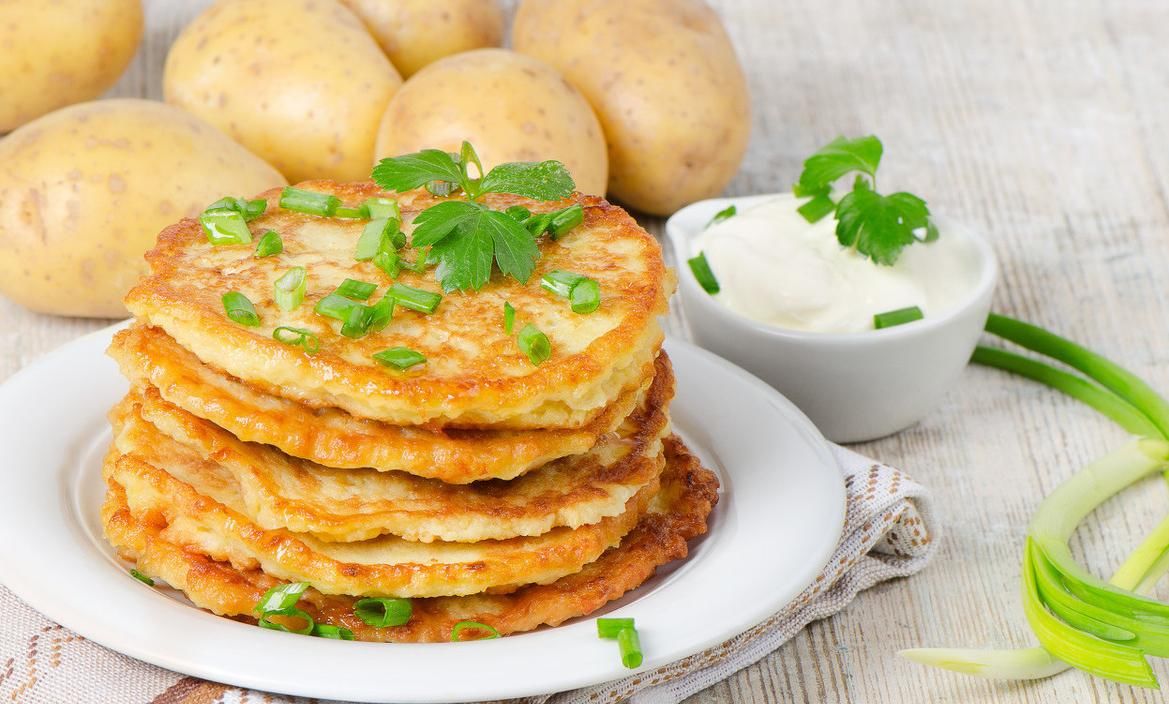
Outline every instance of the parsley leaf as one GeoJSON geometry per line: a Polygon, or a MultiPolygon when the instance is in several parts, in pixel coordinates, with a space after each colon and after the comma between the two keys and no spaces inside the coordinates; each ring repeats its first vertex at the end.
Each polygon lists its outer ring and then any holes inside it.
{"type": "Polygon", "coordinates": [[[571,195],[576,186],[573,179],[562,163],[557,161],[545,161],[543,162],[519,162],[499,164],[490,170],[483,178],[479,186],[480,193],[507,193],[544,201],[563,199],[571,195]]]}
{"type": "Polygon", "coordinates": [[[884,197],[859,180],[853,190],[842,198],[837,207],[836,237],[842,246],[851,247],[877,264],[890,265],[895,263],[904,247],[918,241],[931,241],[937,238],[937,229],[930,219],[930,212],[925,202],[917,196],[902,191],[884,197]]]}
{"type": "Polygon", "coordinates": [[[841,137],[834,140],[807,159],[804,163],[804,168],[794,189],[797,196],[810,196],[827,195],[835,181],[849,173],[858,172],[865,174],[874,180],[883,152],[883,146],[878,138],[870,135],[851,140],[841,137]]]}
{"type": "Polygon", "coordinates": [[[505,213],[491,210],[480,204],[463,201],[446,201],[423,211],[416,219],[417,226],[412,237],[413,246],[433,245],[427,259],[437,263],[436,277],[445,291],[480,289],[489,281],[493,260],[501,272],[525,283],[530,277],[540,253],[534,238],[524,226],[505,213]]]}
{"type": "Polygon", "coordinates": [[[526,228],[504,213],[496,211],[486,211],[483,227],[491,234],[494,245],[495,260],[502,273],[513,277],[522,283],[526,283],[532,275],[536,259],[540,257],[540,251],[533,236],[528,232],[526,228]]]}
{"type": "Polygon", "coordinates": [[[417,247],[433,245],[446,237],[457,228],[468,218],[475,216],[484,209],[480,204],[459,200],[451,200],[437,204],[421,212],[414,220],[415,227],[411,240],[412,246],[417,247]]]}
{"type": "Polygon", "coordinates": [[[436,149],[427,149],[418,152],[380,160],[373,170],[372,178],[382,188],[399,192],[413,189],[436,181],[460,184],[464,181],[463,169],[449,153],[436,149]]]}
{"type": "Polygon", "coordinates": [[[462,219],[453,233],[434,244],[427,258],[437,262],[436,277],[445,291],[481,289],[488,281],[491,274],[493,258],[493,245],[491,233],[481,225],[484,218],[491,211],[481,210],[462,219]]]}

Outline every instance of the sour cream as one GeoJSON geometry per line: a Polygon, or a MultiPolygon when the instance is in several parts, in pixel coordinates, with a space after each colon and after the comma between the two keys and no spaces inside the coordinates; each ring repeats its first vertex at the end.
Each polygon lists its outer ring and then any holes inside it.
{"type": "Polygon", "coordinates": [[[836,241],[834,217],[829,216],[810,224],[795,210],[803,201],[785,193],[707,228],[693,240],[692,257],[702,251],[721,288],[715,299],[732,310],[760,322],[792,330],[820,332],[855,332],[873,329],[873,315],[917,305],[927,318],[951,310],[969,296],[977,281],[977,254],[973,244],[958,231],[942,230],[937,241],[907,246],[894,266],[877,265],[836,241]]]}

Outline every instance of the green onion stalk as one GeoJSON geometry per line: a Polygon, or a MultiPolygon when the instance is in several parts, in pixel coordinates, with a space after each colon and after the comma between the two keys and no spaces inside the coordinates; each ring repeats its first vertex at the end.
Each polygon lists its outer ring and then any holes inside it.
{"type": "Polygon", "coordinates": [[[1042,647],[1010,650],[989,650],[934,648],[905,650],[901,654],[913,661],[953,671],[996,679],[1037,679],[1052,676],[1072,667],[1118,682],[1153,688],[1159,686],[1145,656],[1169,657],[1169,606],[1145,596],[1169,570],[1169,517],[1141,543],[1107,582],[1094,576],[1075,561],[1067,544],[1077,525],[1100,504],[1123,489],[1169,465],[1169,403],[1135,375],[1087,348],[1027,323],[991,313],[986,331],[1063,363],[1083,373],[1088,379],[1006,350],[979,346],[971,361],[1034,379],[1086,403],[1139,438],[1084,468],[1042,501],[1029,526],[1023,561],[1023,597],[1025,614],[1042,647]]]}

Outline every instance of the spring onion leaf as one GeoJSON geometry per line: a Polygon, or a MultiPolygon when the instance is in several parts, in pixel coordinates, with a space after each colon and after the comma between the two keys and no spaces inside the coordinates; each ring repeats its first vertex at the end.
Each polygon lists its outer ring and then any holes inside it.
{"type": "Polygon", "coordinates": [[[717,212],[708,223],[706,227],[722,222],[736,215],[737,213],[737,206],[733,204],[717,212]]]}
{"type": "Polygon", "coordinates": [[[598,637],[604,639],[616,639],[620,631],[626,628],[635,628],[635,621],[631,618],[598,618],[596,622],[598,637]]]}
{"type": "Polygon", "coordinates": [[[360,338],[367,334],[372,320],[371,307],[359,304],[351,307],[347,310],[346,317],[342,324],[340,331],[343,336],[353,339],[360,338]]]}
{"type": "Polygon", "coordinates": [[[708,262],[705,257],[704,253],[700,252],[698,255],[688,260],[689,266],[699,285],[709,294],[717,294],[720,290],[719,284],[710,267],[708,262]]]}
{"type": "Polygon", "coordinates": [[[243,294],[237,291],[231,291],[222,295],[222,302],[227,315],[230,319],[239,324],[250,327],[260,326],[260,319],[252,302],[243,294]]]}
{"type": "Polygon", "coordinates": [[[371,220],[365,225],[356,245],[354,257],[356,261],[370,261],[380,252],[387,251],[393,248],[392,241],[393,234],[399,232],[400,222],[395,218],[379,218],[371,220]]]}
{"type": "Polygon", "coordinates": [[[392,297],[397,304],[405,308],[426,314],[433,314],[442,300],[442,295],[432,292],[398,283],[394,283],[385,295],[392,297]]]}
{"type": "Polygon", "coordinates": [[[368,625],[380,628],[405,625],[412,616],[412,603],[409,599],[395,598],[364,598],[357,601],[354,605],[354,614],[362,621],[368,625]]]}
{"type": "Polygon", "coordinates": [[[874,329],[883,329],[901,325],[923,319],[924,315],[920,308],[915,306],[875,314],[873,318],[873,323],[874,329]]]}
{"type": "Polygon", "coordinates": [[[264,611],[259,615],[258,625],[263,628],[304,635],[311,635],[315,627],[315,621],[307,612],[295,607],[282,608],[264,611]],[[299,619],[305,623],[300,627],[290,627],[280,622],[271,621],[272,616],[279,616],[288,619],[299,619]]]}
{"type": "Polygon", "coordinates": [[[205,210],[198,219],[205,236],[210,243],[215,246],[245,244],[252,242],[251,234],[243,215],[235,210],[227,209],[205,210]]]}
{"type": "Polygon", "coordinates": [[[354,633],[349,629],[328,624],[316,623],[312,631],[311,635],[318,637],[329,639],[347,640],[351,641],[355,639],[354,633]]]}
{"type": "Polygon", "coordinates": [[[273,338],[286,345],[302,347],[307,354],[312,355],[319,351],[319,339],[316,334],[309,330],[301,328],[286,326],[280,326],[273,330],[273,338]]]}
{"type": "Polygon", "coordinates": [[[553,240],[557,240],[564,235],[583,222],[584,213],[583,208],[580,204],[575,204],[561,210],[550,213],[550,218],[547,230],[553,240]]]}
{"type": "Polygon", "coordinates": [[[131,568],[129,571],[130,575],[135,579],[149,586],[155,586],[155,581],[135,568],[131,568]]]}
{"type": "Polygon", "coordinates": [[[465,640],[461,634],[465,631],[481,632],[486,634],[470,640],[487,640],[501,638],[499,631],[490,625],[479,622],[466,620],[456,623],[452,629],[450,638],[452,642],[460,642],[465,640]]]}
{"type": "Polygon", "coordinates": [[[355,207],[339,206],[333,211],[333,216],[338,218],[355,219],[361,219],[366,217],[365,212],[361,207],[355,207]]]}
{"type": "Polygon", "coordinates": [[[401,214],[397,200],[379,197],[366,199],[361,205],[360,208],[365,217],[371,219],[384,219],[393,218],[401,220],[401,214]]]}
{"type": "Polygon", "coordinates": [[[503,324],[506,334],[511,335],[513,332],[516,315],[516,310],[509,302],[505,302],[503,307],[504,311],[503,324]]]}
{"type": "Polygon", "coordinates": [[[517,335],[517,344],[520,350],[526,355],[533,366],[538,366],[551,357],[551,347],[550,342],[546,335],[533,324],[526,324],[517,335]]]}
{"type": "Polygon", "coordinates": [[[832,213],[837,209],[837,204],[832,200],[831,196],[825,193],[821,193],[814,196],[797,208],[797,212],[810,223],[815,223],[832,213]]]}
{"type": "Polygon", "coordinates": [[[364,307],[361,303],[342,296],[336,293],[330,293],[319,301],[313,309],[317,314],[345,322],[348,316],[350,310],[354,307],[364,307]]]}
{"type": "Polygon", "coordinates": [[[394,347],[383,350],[372,355],[374,360],[385,366],[392,367],[400,371],[404,371],[412,367],[426,362],[426,357],[417,351],[404,347],[394,347]]]}
{"type": "Polygon", "coordinates": [[[249,199],[233,197],[225,197],[208,206],[205,210],[209,211],[214,210],[232,210],[239,213],[243,217],[245,221],[249,222],[257,218],[266,211],[267,201],[264,199],[249,199]]]}
{"type": "Polygon", "coordinates": [[[341,204],[337,196],[289,186],[283,189],[279,202],[279,206],[284,209],[319,216],[331,216],[335,214],[336,210],[341,204]]]}
{"type": "Polygon", "coordinates": [[[254,613],[261,613],[289,608],[297,604],[301,596],[309,587],[308,582],[295,582],[278,585],[271,588],[265,593],[253,608],[254,613]]]}
{"type": "Polygon", "coordinates": [[[281,253],[283,250],[283,243],[282,239],[278,233],[272,230],[268,230],[262,235],[257,244],[255,255],[258,259],[281,253]]]}
{"type": "Polygon", "coordinates": [[[291,311],[300,306],[303,301],[307,289],[306,268],[297,266],[291,268],[274,282],[274,301],[281,310],[291,311]]]}
{"type": "Polygon", "coordinates": [[[379,302],[368,307],[369,313],[367,325],[367,332],[376,332],[385,328],[392,319],[396,305],[395,298],[385,294],[379,302]]]}
{"type": "Polygon", "coordinates": [[[379,251],[373,258],[373,264],[388,275],[391,280],[395,279],[400,275],[402,267],[402,261],[400,255],[395,251],[379,251]]]}
{"type": "Polygon", "coordinates": [[[338,287],[335,291],[336,294],[352,300],[366,300],[377,290],[377,284],[346,278],[338,287]]]}
{"type": "Polygon", "coordinates": [[[631,669],[635,669],[641,666],[643,658],[638,632],[635,628],[623,628],[618,633],[617,638],[621,660],[624,667],[631,669]]]}

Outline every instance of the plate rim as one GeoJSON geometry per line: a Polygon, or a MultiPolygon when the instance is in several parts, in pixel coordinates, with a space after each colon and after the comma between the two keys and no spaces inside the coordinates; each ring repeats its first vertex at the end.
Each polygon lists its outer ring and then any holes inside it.
{"type": "MultiPolygon", "coordinates": [[[[371,695],[372,682],[366,686],[364,696],[351,681],[343,687],[324,691],[319,686],[306,688],[266,673],[233,672],[171,653],[153,651],[118,638],[116,628],[98,631],[98,626],[72,618],[73,610],[68,605],[52,603],[47,595],[42,599],[36,587],[37,579],[19,576],[19,570],[2,568],[7,559],[0,559],[1,582],[15,595],[44,616],[111,650],[172,671],[237,686],[294,696],[340,698],[361,701],[442,702],[467,700],[449,695],[402,696],[395,693],[371,695]]],[[[825,517],[824,536],[814,558],[805,562],[798,588],[790,588],[794,600],[828,564],[844,530],[847,494],[843,474],[830,445],[811,422],[792,402],[760,379],[720,356],[675,336],[667,336],[666,351],[684,350],[683,354],[691,354],[752,386],[805,441],[810,449],[832,472],[821,471],[820,465],[800,471],[825,475],[822,489],[832,493],[833,515],[825,517]]],[[[651,655],[639,670],[618,670],[600,678],[595,674],[574,674],[577,668],[567,667],[555,674],[556,683],[551,690],[546,681],[496,683],[476,690],[475,698],[506,698],[530,696],[613,682],[638,672],[646,672],[708,649],[751,628],[792,602],[770,603],[766,609],[756,608],[749,624],[732,630],[712,628],[707,636],[661,660],[651,655]]],[[[0,407],[5,406],[12,388],[55,364],[78,348],[110,336],[130,323],[125,321],[88,333],[62,345],[26,365],[0,385],[0,407]]],[[[223,618],[224,623],[246,628],[266,637],[288,638],[282,634],[265,632],[223,618]]],[[[55,483],[71,469],[60,467],[43,473],[55,483]]],[[[164,598],[194,615],[206,615],[156,592],[157,597],[164,598]]],[[[490,647],[494,641],[479,643],[461,643],[458,647],[468,649],[490,647]]],[[[76,533],[78,517],[69,516],[69,526],[60,530],[76,533]]],[[[12,550],[0,543],[0,557],[11,557],[12,550]]],[[[563,626],[531,635],[547,635],[573,626],[563,626]]],[[[358,643],[349,645],[376,649],[384,644],[358,643]]],[[[306,639],[305,648],[316,646],[313,639],[306,639]]],[[[13,431],[0,430],[0,440],[13,431]]],[[[402,644],[408,647],[434,647],[429,645],[402,644]]],[[[68,501],[68,496],[61,496],[62,508],[68,501]]]]}

